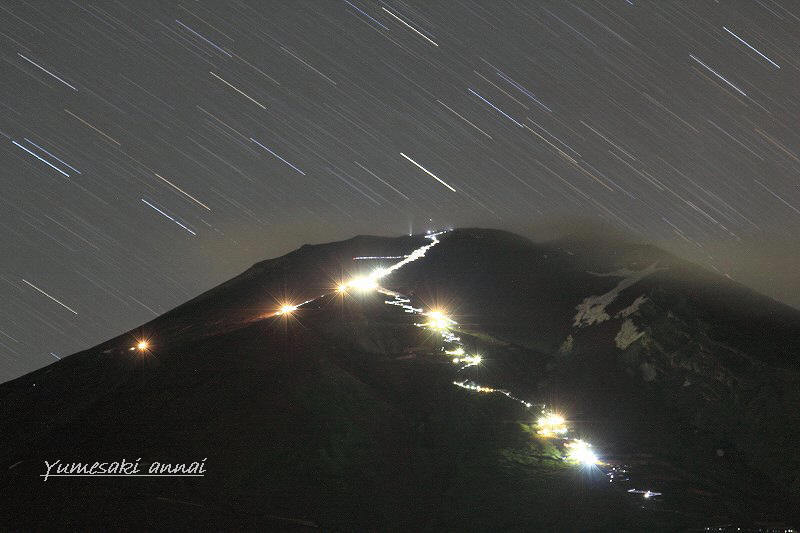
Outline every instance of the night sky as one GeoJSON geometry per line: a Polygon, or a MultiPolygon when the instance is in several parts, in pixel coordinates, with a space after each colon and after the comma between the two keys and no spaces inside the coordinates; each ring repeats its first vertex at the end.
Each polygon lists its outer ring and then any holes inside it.
{"type": "Polygon", "coordinates": [[[10,379],[143,323],[262,260],[310,243],[344,239],[360,233],[399,235],[448,226],[495,226],[534,236],[540,228],[580,217],[620,228],[793,305],[800,306],[800,285],[794,272],[800,223],[800,140],[797,134],[800,82],[800,4],[770,0],[712,1],[389,1],[71,2],[1,0],[0,5],[0,245],[0,380],[10,379]]]}

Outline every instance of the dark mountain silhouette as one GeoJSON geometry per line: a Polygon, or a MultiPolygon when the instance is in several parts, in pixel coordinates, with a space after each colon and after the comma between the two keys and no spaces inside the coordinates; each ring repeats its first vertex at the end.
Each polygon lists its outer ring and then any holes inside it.
{"type": "Polygon", "coordinates": [[[555,448],[530,434],[536,412],[501,394],[480,394],[453,385],[457,369],[441,353],[441,337],[413,324],[419,320],[376,293],[343,297],[331,291],[340,280],[392,260],[354,261],[355,256],[401,256],[428,242],[421,236],[390,238],[361,236],[342,242],[303,247],[283,257],[268,260],[133,331],[0,386],[0,483],[4,500],[1,523],[7,529],[231,529],[560,529],[689,529],[730,524],[745,527],[778,527],[798,521],[800,482],[800,312],[649,246],[608,239],[573,237],[541,244],[495,230],[463,229],[445,233],[426,255],[387,276],[380,285],[408,296],[416,307],[449,309],[464,346],[483,354],[484,363],[458,374],[532,402],[544,402],[564,412],[607,464],[627,469],[630,481],[609,483],[606,469],[582,469],[562,462],[555,448]],[[183,463],[205,460],[205,478],[57,477],[44,481],[45,461],[117,461],[183,463]],[[278,306],[318,298],[288,315],[274,316],[278,306]],[[648,502],[628,488],[662,492],[648,502]],[[143,338],[150,342],[146,352],[129,349],[143,338]]]}

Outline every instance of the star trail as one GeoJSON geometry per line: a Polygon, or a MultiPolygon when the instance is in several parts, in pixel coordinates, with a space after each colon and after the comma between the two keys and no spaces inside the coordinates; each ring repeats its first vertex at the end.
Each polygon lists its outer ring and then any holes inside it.
{"type": "Polygon", "coordinates": [[[800,284],[795,273],[800,247],[800,93],[800,6],[788,1],[447,1],[200,1],[127,3],[111,0],[82,2],[9,1],[0,3],[0,230],[0,381],[8,380],[143,323],[266,258],[278,256],[309,242],[327,242],[365,233],[395,235],[448,226],[491,226],[536,236],[539,227],[562,220],[588,220],[617,227],[790,304],[800,307],[800,284]]]}

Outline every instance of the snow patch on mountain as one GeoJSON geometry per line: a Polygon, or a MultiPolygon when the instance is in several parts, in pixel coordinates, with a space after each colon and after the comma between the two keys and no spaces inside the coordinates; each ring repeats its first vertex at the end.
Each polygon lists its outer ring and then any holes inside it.
{"type": "Polygon", "coordinates": [[[574,318],[574,326],[583,327],[601,323],[611,318],[606,311],[606,307],[610,304],[626,289],[648,276],[660,270],[664,271],[665,267],[658,267],[656,262],[639,271],[633,271],[624,268],[610,273],[599,273],[589,272],[589,274],[602,277],[623,277],[615,287],[606,293],[598,296],[590,296],[584,299],[576,308],[578,312],[574,318]]]}
{"type": "Polygon", "coordinates": [[[648,300],[644,295],[640,295],[631,305],[623,309],[616,314],[614,318],[626,318],[631,315],[639,311],[640,306],[648,300]]]}
{"type": "Polygon", "coordinates": [[[620,330],[615,337],[615,342],[617,347],[623,350],[629,347],[633,343],[644,335],[644,332],[639,332],[631,319],[626,318],[623,322],[620,330]]]}

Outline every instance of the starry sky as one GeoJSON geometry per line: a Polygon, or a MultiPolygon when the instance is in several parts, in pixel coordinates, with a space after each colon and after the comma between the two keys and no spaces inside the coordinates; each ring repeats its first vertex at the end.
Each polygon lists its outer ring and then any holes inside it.
{"type": "Polygon", "coordinates": [[[399,235],[447,226],[494,226],[534,236],[539,228],[569,219],[607,224],[654,243],[792,305],[800,306],[800,284],[795,273],[800,225],[800,140],[797,133],[800,79],[800,4],[773,0],[434,1],[370,0],[265,1],[1,1],[0,19],[0,382],[15,377],[141,324],[262,260],[310,243],[344,239],[360,233],[399,235]]]}

